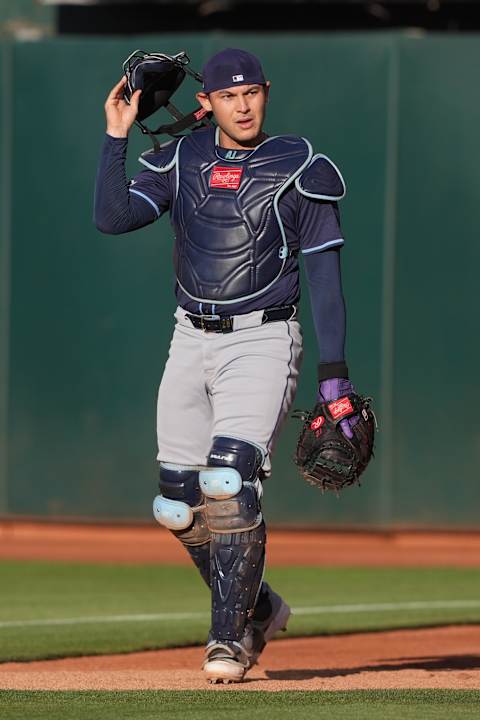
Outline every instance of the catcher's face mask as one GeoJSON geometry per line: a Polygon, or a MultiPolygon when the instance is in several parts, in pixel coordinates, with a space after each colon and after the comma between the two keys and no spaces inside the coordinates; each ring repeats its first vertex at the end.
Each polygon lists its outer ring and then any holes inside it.
{"type": "Polygon", "coordinates": [[[135,122],[142,132],[149,135],[156,150],[160,147],[155,135],[166,134],[176,137],[185,130],[194,129],[203,125],[210,125],[211,114],[199,106],[185,116],[170,102],[170,98],[180,86],[187,74],[202,84],[202,76],[189,67],[190,59],[184,51],[173,55],[162,53],[150,53],[140,50],[136,50],[123,62],[123,70],[127,80],[124,91],[125,102],[129,103],[134,92],[139,89],[143,90],[140,97],[138,114],[135,122]],[[165,107],[175,120],[175,122],[161,125],[155,130],[150,129],[142,122],[162,107],[165,107]]]}

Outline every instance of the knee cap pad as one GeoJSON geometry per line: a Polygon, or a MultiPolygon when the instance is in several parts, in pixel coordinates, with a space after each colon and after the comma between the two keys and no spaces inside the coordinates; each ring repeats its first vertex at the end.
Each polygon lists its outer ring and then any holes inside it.
{"type": "Polygon", "coordinates": [[[167,463],[160,463],[160,474],[159,487],[161,494],[165,497],[175,500],[180,500],[187,504],[191,507],[195,507],[202,504],[203,499],[199,484],[199,467],[189,467],[167,463]]]}
{"type": "Polygon", "coordinates": [[[199,484],[199,469],[195,467],[178,466],[170,463],[161,463],[159,488],[162,493],[154,499],[153,508],[154,516],[157,521],[169,529],[187,546],[194,546],[204,544],[210,540],[210,534],[206,521],[204,499],[199,484]]]}
{"type": "Polygon", "coordinates": [[[221,533],[243,532],[258,527],[262,521],[260,503],[261,485],[256,474],[263,463],[263,456],[259,449],[250,443],[232,438],[216,436],[208,457],[208,467],[200,472],[200,486],[206,498],[206,516],[208,527],[212,532],[221,533]]]}
{"type": "Polygon", "coordinates": [[[241,475],[236,469],[229,467],[215,467],[202,470],[199,477],[200,487],[204,495],[210,498],[223,499],[231,498],[239,493],[243,484],[241,475]]]}
{"type": "Polygon", "coordinates": [[[211,450],[208,457],[207,465],[210,467],[227,467],[234,468],[240,475],[243,481],[255,481],[258,475],[258,471],[261,467],[263,463],[263,454],[259,448],[245,441],[227,437],[217,436],[214,440],[211,450]]]}
{"type": "Polygon", "coordinates": [[[158,523],[172,530],[178,531],[186,529],[191,525],[194,519],[194,514],[192,508],[184,502],[170,499],[161,495],[157,495],[153,502],[153,514],[158,523]]]}

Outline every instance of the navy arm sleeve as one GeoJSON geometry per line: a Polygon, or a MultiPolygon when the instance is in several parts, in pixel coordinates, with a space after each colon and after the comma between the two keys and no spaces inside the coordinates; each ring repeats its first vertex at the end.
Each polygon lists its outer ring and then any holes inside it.
{"type": "Polygon", "coordinates": [[[340,252],[339,248],[335,248],[304,255],[304,264],[310,296],[313,317],[319,348],[321,363],[339,362],[344,360],[346,318],[345,305],[341,281],[340,252]]]}
{"type": "Polygon", "coordinates": [[[155,221],[170,206],[170,190],[168,177],[147,170],[142,172],[131,182],[127,178],[125,168],[127,149],[127,139],[113,137],[106,135],[101,154],[96,178],[94,212],[94,223],[101,232],[112,234],[122,234],[143,227],[155,221]],[[142,191],[143,184],[149,186],[149,194],[142,191]],[[136,178],[144,178],[144,182],[139,182],[136,178]]]}
{"type": "Polygon", "coordinates": [[[346,327],[345,306],[341,281],[340,250],[344,242],[340,224],[339,208],[336,202],[306,198],[297,194],[297,235],[305,269],[321,364],[344,362],[344,352],[346,327]]]}

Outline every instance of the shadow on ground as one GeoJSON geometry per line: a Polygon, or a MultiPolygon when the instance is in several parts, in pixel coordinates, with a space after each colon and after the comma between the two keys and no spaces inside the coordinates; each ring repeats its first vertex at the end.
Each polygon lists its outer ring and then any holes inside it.
{"type": "Polygon", "coordinates": [[[429,672],[459,670],[474,670],[480,668],[480,655],[449,655],[438,657],[397,658],[393,661],[386,659],[380,660],[378,664],[373,664],[347,668],[296,669],[272,671],[267,669],[265,673],[268,679],[283,680],[303,680],[315,678],[329,678],[346,676],[369,672],[373,673],[389,671],[394,672],[404,670],[423,670],[429,672]]]}

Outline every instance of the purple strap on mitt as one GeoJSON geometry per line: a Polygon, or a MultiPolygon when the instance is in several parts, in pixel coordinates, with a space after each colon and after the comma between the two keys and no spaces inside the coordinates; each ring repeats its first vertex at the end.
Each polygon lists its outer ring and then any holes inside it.
{"type": "MultiPolygon", "coordinates": [[[[319,402],[328,402],[336,400],[341,397],[356,392],[349,379],[343,378],[331,378],[320,382],[317,398],[319,402]]],[[[358,421],[358,415],[342,420],[340,426],[346,437],[352,440],[353,434],[352,429],[358,421]]]]}

